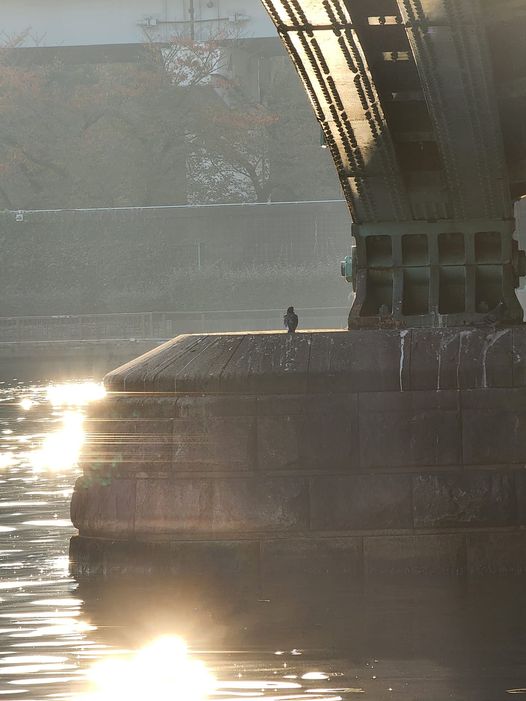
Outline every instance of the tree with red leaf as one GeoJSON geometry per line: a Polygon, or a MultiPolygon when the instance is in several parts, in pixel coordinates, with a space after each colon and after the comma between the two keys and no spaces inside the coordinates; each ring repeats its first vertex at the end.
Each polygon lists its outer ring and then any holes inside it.
{"type": "Polygon", "coordinates": [[[138,63],[79,64],[61,60],[49,49],[22,49],[16,37],[0,49],[0,206],[15,209],[169,204],[253,201],[304,197],[310,172],[303,154],[319,165],[307,189],[324,196],[320,183],[327,173],[327,185],[334,192],[335,175],[320,161],[317,127],[297,81],[288,65],[277,59],[264,101],[249,99],[228,67],[233,52],[243,50],[243,39],[221,33],[199,42],[177,35],[162,44],[147,40],[138,63]],[[324,165],[324,177],[320,178],[319,164],[324,165]]]}

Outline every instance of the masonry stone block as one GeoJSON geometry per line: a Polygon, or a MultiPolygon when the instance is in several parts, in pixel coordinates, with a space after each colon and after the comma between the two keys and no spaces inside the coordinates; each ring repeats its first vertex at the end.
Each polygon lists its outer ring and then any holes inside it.
{"type": "Polygon", "coordinates": [[[281,468],[290,469],[295,469],[301,466],[302,439],[304,423],[304,415],[283,415],[275,417],[258,417],[257,426],[257,439],[258,465],[260,469],[272,470],[281,468]]]}
{"type": "Polygon", "coordinates": [[[219,587],[228,586],[230,591],[236,591],[242,587],[254,588],[258,586],[259,576],[259,543],[255,541],[176,541],[168,542],[116,540],[101,540],[78,536],[71,539],[70,546],[70,561],[74,576],[101,575],[108,577],[115,576],[148,576],[155,572],[156,581],[163,577],[177,577],[177,581],[185,585],[202,587],[208,581],[216,592],[219,587]]]}
{"type": "Polygon", "coordinates": [[[513,475],[490,472],[476,473],[470,471],[466,473],[427,475],[413,475],[413,494],[414,524],[416,528],[456,528],[464,526],[481,527],[497,527],[514,525],[516,521],[516,506],[515,483],[513,475]]]}
{"type": "Polygon", "coordinates": [[[454,576],[466,573],[466,564],[465,536],[460,534],[435,535],[430,533],[419,535],[381,536],[365,536],[364,541],[364,551],[365,573],[367,577],[388,576],[454,576]]]}
{"type": "Polygon", "coordinates": [[[361,462],[362,468],[397,467],[424,467],[458,465],[461,463],[460,411],[457,391],[424,391],[420,392],[388,393],[363,393],[359,399],[359,413],[361,462]]]}
{"type": "Polygon", "coordinates": [[[413,329],[411,333],[412,341],[411,364],[411,389],[415,390],[502,387],[513,387],[513,363],[512,348],[513,334],[512,329],[443,329],[440,334],[434,329],[413,329]]]}
{"type": "Polygon", "coordinates": [[[209,479],[199,478],[175,480],[168,479],[137,479],[137,488],[135,526],[136,534],[190,533],[189,532],[199,533],[212,530],[213,482],[209,479]]]}
{"type": "Polygon", "coordinates": [[[336,395],[321,395],[317,401],[308,401],[302,438],[302,463],[317,467],[327,472],[340,468],[351,471],[358,469],[360,463],[359,442],[358,395],[354,394],[336,395]]]}
{"type": "Polygon", "coordinates": [[[459,388],[476,388],[513,387],[513,358],[512,351],[513,333],[511,328],[495,328],[490,330],[476,330],[470,333],[460,331],[461,359],[459,379],[460,383],[459,388]]]}
{"type": "Polygon", "coordinates": [[[308,526],[308,487],[305,480],[290,478],[188,478],[175,480],[137,480],[137,508],[135,526],[137,533],[242,533],[260,531],[293,530],[305,530],[308,526]]]}
{"type": "Polygon", "coordinates": [[[437,335],[433,329],[413,329],[411,335],[411,365],[410,388],[414,390],[440,390],[457,389],[459,384],[460,365],[461,361],[460,348],[460,335],[458,329],[444,329],[441,335],[437,335]]]}
{"type": "MultiPolygon", "coordinates": [[[[133,558],[134,571],[138,574],[147,574],[153,571],[158,576],[177,577],[179,582],[190,583],[194,581],[197,586],[204,587],[208,582],[213,589],[224,584],[233,586],[240,583],[239,577],[243,585],[256,585],[259,566],[259,543],[252,541],[234,542],[226,540],[214,541],[198,541],[146,542],[138,541],[135,548],[141,556],[133,558]]],[[[111,563],[117,572],[125,567],[129,555],[119,542],[112,546],[111,563]]]]}
{"type": "Polygon", "coordinates": [[[516,388],[512,389],[469,390],[462,392],[463,420],[463,451],[465,465],[489,465],[526,464],[526,389],[516,388]]]}
{"type": "Polygon", "coordinates": [[[347,530],[351,531],[405,529],[412,527],[411,500],[411,477],[407,475],[357,475],[341,477],[329,476],[311,479],[311,530],[323,530],[334,531],[347,530]]]}
{"type": "Polygon", "coordinates": [[[303,531],[308,529],[309,508],[309,497],[308,484],[305,479],[292,477],[274,477],[272,478],[231,478],[219,479],[214,482],[213,499],[213,527],[216,532],[286,532],[303,531]]]}
{"type": "Polygon", "coordinates": [[[526,575],[526,532],[508,532],[504,531],[499,533],[471,533],[467,535],[467,551],[468,573],[473,576],[500,575],[526,575]]]}
{"type": "MultiPolygon", "coordinates": [[[[155,394],[139,393],[137,394],[117,394],[108,396],[105,400],[94,405],[94,409],[98,405],[102,411],[103,417],[111,419],[119,420],[142,419],[173,419],[177,414],[177,398],[172,394],[155,394]]],[[[92,412],[92,408],[90,405],[89,410],[90,417],[92,412]]]]}
{"type": "Polygon", "coordinates": [[[256,412],[258,417],[276,417],[298,415],[303,415],[307,413],[309,405],[313,402],[309,394],[276,394],[272,393],[270,394],[259,394],[256,398],[256,412]]]}
{"type": "Polygon", "coordinates": [[[351,470],[359,466],[358,435],[358,411],[356,395],[319,395],[316,401],[311,401],[309,397],[298,398],[294,397],[286,398],[281,407],[279,397],[273,396],[258,399],[258,431],[257,444],[259,469],[302,468],[315,468],[330,470],[340,467],[351,470]]]}
{"type": "Polygon", "coordinates": [[[256,396],[252,395],[238,395],[222,394],[200,395],[196,396],[192,395],[178,394],[176,400],[176,418],[200,418],[204,419],[210,417],[235,417],[239,416],[243,417],[256,415],[256,396]]]}
{"type": "Polygon", "coordinates": [[[137,420],[136,424],[135,437],[137,449],[137,467],[145,467],[146,471],[153,470],[163,470],[170,469],[172,461],[173,445],[173,421],[166,419],[161,420],[151,419],[137,420]]]}
{"type": "Polygon", "coordinates": [[[232,416],[210,416],[205,418],[198,418],[178,419],[174,420],[173,448],[173,462],[174,470],[179,471],[187,469],[211,469],[244,470],[255,467],[256,443],[256,421],[254,417],[232,416]]]}
{"type": "Polygon", "coordinates": [[[398,391],[403,387],[408,388],[411,357],[410,332],[386,331],[380,333],[357,330],[340,336],[333,334],[313,334],[309,370],[309,392],[343,392],[348,393],[386,391],[398,391]]]}
{"type": "Polygon", "coordinates": [[[102,535],[113,537],[125,536],[134,532],[134,528],[136,497],[136,484],[134,479],[114,479],[108,484],[102,484],[84,477],[78,480],[71,500],[71,518],[74,525],[82,530],[85,535],[102,535]]]}
{"type": "Polygon", "coordinates": [[[515,485],[516,498],[517,518],[517,522],[519,526],[526,526],[526,463],[512,473],[515,485]]]}

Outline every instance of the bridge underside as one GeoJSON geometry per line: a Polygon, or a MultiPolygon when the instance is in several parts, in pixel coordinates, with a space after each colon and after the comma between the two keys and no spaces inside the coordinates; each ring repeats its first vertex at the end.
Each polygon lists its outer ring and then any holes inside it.
{"type": "Polygon", "coordinates": [[[514,293],[523,264],[514,236],[513,201],[526,193],[526,7],[520,0],[263,0],[292,58],[307,91],[333,157],[354,222],[355,253],[352,279],[357,294],[350,316],[350,326],[398,325],[404,326],[473,324],[495,319],[511,322],[522,321],[522,311],[514,293]]]}

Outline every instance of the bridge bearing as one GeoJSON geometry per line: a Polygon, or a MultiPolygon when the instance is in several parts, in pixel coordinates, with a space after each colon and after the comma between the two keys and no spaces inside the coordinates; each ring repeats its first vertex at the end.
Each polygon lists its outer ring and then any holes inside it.
{"type": "Polygon", "coordinates": [[[495,323],[521,323],[523,312],[515,294],[522,271],[524,255],[513,238],[514,220],[464,220],[450,220],[431,222],[417,221],[372,223],[353,225],[353,235],[356,241],[355,282],[356,297],[349,318],[349,328],[391,325],[398,327],[481,325],[495,323]]]}

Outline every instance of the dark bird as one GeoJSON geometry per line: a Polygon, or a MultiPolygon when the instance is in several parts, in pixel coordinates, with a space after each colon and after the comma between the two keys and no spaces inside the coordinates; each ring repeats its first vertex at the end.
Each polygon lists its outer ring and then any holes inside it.
{"type": "Polygon", "coordinates": [[[486,302],[481,302],[478,307],[479,313],[484,313],[484,315],[480,321],[475,325],[480,326],[495,326],[505,322],[507,313],[507,308],[505,303],[502,300],[496,307],[488,312],[487,310],[488,306],[486,302]]]}
{"type": "Polygon", "coordinates": [[[284,326],[288,329],[288,333],[295,333],[299,320],[297,315],[294,310],[294,306],[290,306],[285,314],[283,318],[284,326]]]}
{"type": "Polygon", "coordinates": [[[502,300],[496,307],[487,314],[485,319],[487,324],[494,325],[505,320],[507,309],[505,304],[502,300]]]}

